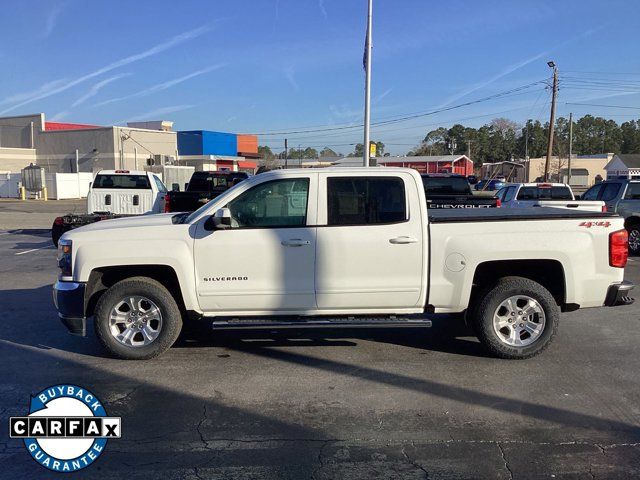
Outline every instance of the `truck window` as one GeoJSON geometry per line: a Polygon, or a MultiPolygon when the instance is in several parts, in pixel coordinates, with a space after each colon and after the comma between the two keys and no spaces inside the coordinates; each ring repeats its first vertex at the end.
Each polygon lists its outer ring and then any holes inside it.
{"type": "Polygon", "coordinates": [[[600,184],[595,185],[589,189],[583,194],[581,198],[584,200],[597,200],[600,193],[604,184],[600,183],[600,184]]]}
{"type": "Polygon", "coordinates": [[[327,185],[328,225],[366,225],[385,224],[402,222],[407,220],[404,182],[399,177],[328,177],[327,185]]]}
{"type": "Polygon", "coordinates": [[[97,189],[103,188],[106,189],[152,189],[148,177],[145,175],[106,174],[97,174],[93,183],[92,188],[97,189]]]}
{"type": "Polygon", "coordinates": [[[625,195],[625,199],[640,200],[640,183],[629,183],[627,187],[627,190],[625,195]]]}
{"type": "Polygon", "coordinates": [[[617,183],[610,183],[605,185],[603,189],[601,196],[601,200],[607,202],[612,200],[616,198],[621,188],[621,184],[617,183]]]}
{"type": "Polygon", "coordinates": [[[221,187],[226,188],[230,180],[229,176],[224,174],[212,174],[204,173],[202,174],[194,174],[191,179],[188,185],[188,191],[201,191],[206,192],[211,191],[215,188],[221,187]]]}
{"type": "Polygon", "coordinates": [[[298,227],[306,225],[309,182],[309,178],[292,178],[265,182],[255,186],[242,194],[228,204],[235,228],[268,227],[298,227]]]}
{"type": "Polygon", "coordinates": [[[520,191],[518,193],[517,199],[520,200],[537,200],[538,195],[537,194],[537,187],[521,187],[520,191]]]}
{"type": "Polygon", "coordinates": [[[471,193],[469,183],[465,177],[437,177],[423,176],[422,179],[426,194],[429,195],[470,195],[471,193]]]}
{"type": "MultiPolygon", "coordinates": [[[[551,191],[551,200],[573,200],[573,196],[571,191],[569,187],[563,186],[554,186],[550,189],[551,191]]],[[[542,200],[542,195],[540,197],[542,200]]],[[[545,189],[541,189],[541,191],[543,190],[545,189]]]]}
{"type": "Polygon", "coordinates": [[[514,197],[517,190],[517,187],[507,187],[505,194],[504,192],[504,197],[503,202],[507,202],[512,201],[514,197]]]}
{"type": "Polygon", "coordinates": [[[167,190],[165,186],[161,180],[157,177],[154,174],[153,178],[159,192],[162,193],[167,193],[167,190]]]}

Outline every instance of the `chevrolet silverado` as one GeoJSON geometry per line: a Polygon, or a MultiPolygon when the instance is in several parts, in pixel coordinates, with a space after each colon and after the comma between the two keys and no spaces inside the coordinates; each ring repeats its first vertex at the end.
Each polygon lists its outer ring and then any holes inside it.
{"type": "Polygon", "coordinates": [[[60,275],[54,287],[54,298],[61,320],[71,333],[85,335],[87,319],[93,317],[95,334],[109,354],[123,359],[147,359],[162,353],[175,342],[185,321],[196,322],[212,328],[239,328],[429,326],[435,313],[462,313],[482,343],[496,357],[520,359],[536,355],[549,345],[557,330],[561,311],[632,303],[631,284],[623,280],[628,244],[622,218],[610,213],[544,208],[519,209],[427,210],[422,179],[417,171],[400,168],[344,168],[278,170],[252,177],[230,189],[192,213],[154,215],[102,221],[66,233],[60,238],[58,260],[60,275]]]}

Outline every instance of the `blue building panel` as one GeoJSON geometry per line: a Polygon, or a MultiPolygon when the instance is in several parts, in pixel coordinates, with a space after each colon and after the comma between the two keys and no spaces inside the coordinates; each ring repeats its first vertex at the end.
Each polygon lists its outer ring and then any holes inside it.
{"type": "Polygon", "coordinates": [[[203,148],[202,131],[181,131],[177,133],[178,155],[203,155],[203,148]]]}
{"type": "Polygon", "coordinates": [[[177,133],[178,149],[179,155],[210,155],[233,156],[237,155],[237,134],[209,131],[200,131],[182,131],[177,133]]]}

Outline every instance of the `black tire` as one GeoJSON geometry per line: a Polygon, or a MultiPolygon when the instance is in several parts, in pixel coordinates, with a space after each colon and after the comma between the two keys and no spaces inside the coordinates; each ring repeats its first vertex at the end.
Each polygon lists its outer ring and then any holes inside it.
{"type": "Polygon", "coordinates": [[[94,314],[94,326],[97,337],[104,348],[114,357],[129,360],[142,360],[156,357],[171,347],[179,336],[182,328],[182,317],[179,307],[170,292],[161,283],[147,277],[133,277],[118,282],[109,288],[100,298],[96,306],[94,314]],[[109,316],[112,309],[125,297],[131,295],[139,295],[147,298],[156,304],[162,315],[162,326],[158,335],[150,344],[142,346],[128,346],[121,343],[111,334],[109,323],[109,316]]]}
{"type": "Polygon", "coordinates": [[[640,225],[635,224],[627,227],[627,231],[629,236],[629,253],[633,255],[640,255],[640,225]]]}
{"type": "Polygon", "coordinates": [[[548,347],[557,332],[559,321],[560,310],[555,300],[549,291],[537,282],[523,277],[504,277],[476,297],[478,302],[470,312],[469,319],[478,338],[493,356],[506,359],[524,359],[532,357],[538,354],[548,347]],[[545,325],[537,339],[527,346],[511,346],[504,342],[495,330],[493,324],[493,317],[501,303],[510,297],[520,295],[531,297],[537,301],[544,313],[545,319],[545,325]]]}

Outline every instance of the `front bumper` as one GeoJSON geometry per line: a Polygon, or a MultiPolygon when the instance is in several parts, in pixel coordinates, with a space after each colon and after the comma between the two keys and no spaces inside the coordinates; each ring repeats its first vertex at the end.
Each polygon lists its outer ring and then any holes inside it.
{"type": "Polygon", "coordinates": [[[54,303],[58,311],[58,315],[63,324],[65,325],[70,333],[75,335],[86,336],[86,318],[84,313],[85,283],[62,281],[57,281],[53,286],[53,297],[54,303]]]}
{"type": "Polygon", "coordinates": [[[630,291],[635,287],[630,281],[622,281],[610,285],[608,289],[604,304],[606,306],[610,306],[629,305],[634,303],[634,299],[629,296],[630,291]]]}

